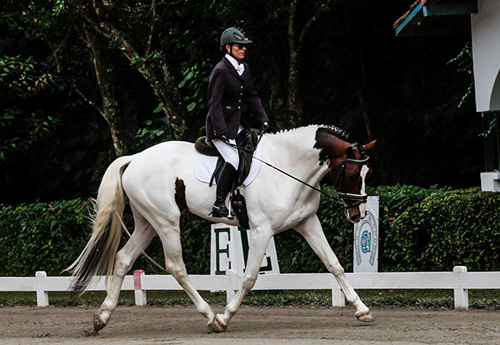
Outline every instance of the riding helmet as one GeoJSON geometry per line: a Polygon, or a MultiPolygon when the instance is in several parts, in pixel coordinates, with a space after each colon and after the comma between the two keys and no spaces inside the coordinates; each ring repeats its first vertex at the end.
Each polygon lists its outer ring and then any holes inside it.
{"type": "Polygon", "coordinates": [[[227,44],[249,44],[253,43],[252,41],[247,38],[242,30],[238,28],[234,27],[230,27],[223,31],[223,32],[220,39],[220,46],[223,47],[227,44]]]}

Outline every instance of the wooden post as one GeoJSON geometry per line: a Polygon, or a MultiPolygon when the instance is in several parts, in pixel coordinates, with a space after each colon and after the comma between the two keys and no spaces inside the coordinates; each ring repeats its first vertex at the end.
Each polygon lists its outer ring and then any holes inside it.
{"type": "Polygon", "coordinates": [[[346,305],[345,300],[345,296],[340,287],[337,287],[332,289],[332,306],[337,307],[345,307],[346,305]]]}
{"type": "Polygon", "coordinates": [[[45,307],[49,306],[49,303],[48,292],[44,290],[43,283],[44,279],[46,279],[47,275],[45,271],[37,271],[35,275],[36,279],[35,286],[37,298],[37,306],[40,307],[45,307]]]}
{"type": "Polygon", "coordinates": [[[147,296],[146,291],[142,289],[142,278],[145,274],[144,270],[135,270],[133,276],[134,274],[134,286],[135,302],[136,306],[146,306],[147,304],[147,296]]]}
{"type": "Polygon", "coordinates": [[[227,283],[226,294],[226,299],[228,304],[233,298],[236,294],[239,287],[238,283],[239,281],[236,271],[232,270],[227,270],[228,284],[227,283]]]}
{"type": "Polygon", "coordinates": [[[468,300],[468,289],[462,288],[463,284],[462,283],[462,277],[459,276],[463,273],[467,273],[467,268],[464,266],[455,266],[452,271],[456,274],[454,292],[454,301],[455,309],[468,309],[469,305],[468,300]]]}

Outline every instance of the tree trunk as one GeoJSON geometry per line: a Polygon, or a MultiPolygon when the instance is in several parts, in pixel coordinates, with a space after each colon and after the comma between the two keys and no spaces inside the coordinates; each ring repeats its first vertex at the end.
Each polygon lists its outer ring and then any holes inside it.
{"type": "Polygon", "coordinates": [[[297,15],[298,0],[292,0],[290,4],[288,32],[288,40],[290,52],[290,57],[287,87],[287,101],[288,117],[287,122],[294,127],[300,124],[303,111],[303,98],[301,92],[299,91],[300,83],[300,44],[297,33],[296,23],[297,15]]]}
{"type": "Polygon", "coordinates": [[[124,156],[128,151],[128,142],[124,131],[121,127],[117,103],[115,97],[112,79],[109,70],[111,70],[111,64],[108,58],[102,50],[99,39],[93,31],[84,24],[85,39],[90,52],[91,60],[93,65],[102,100],[102,106],[99,110],[108,124],[116,156],[124,156]]]}
{"type": "Polygon", "coordinates": [[[321,15],[331,11],[331,4],[334,0],[326,0],[323,4],[319,5],[315,13],[306,23],[300,31],[297,27],[298,0],[291,0],[289,14],[288,38],[290,53],[290,60],[287,89],[287,105],[290,118],[288,121],[295,125],[304,124],[303,111],[303,96],[300,87],[302,70],[301,65],[301,60],[305,40],[314,22],[318,20],[321,15]]]}
{"type": "Polygon", "coordinates": [[[357,94],[363,119],[365,124],[366,131],[369,141],[373,140],[374,139],[373,134],[371,120],[370,114],[366,100],[365,93],[362,87],[357,87],[356,90],[356,94],[357,94]]]}
{"type": "MultiPolygon", "coordinates": [[[[111,22],[107,21],[105,14],[106,5],[94,0],[91,7],[86,3],[75,6],[77,14],[89,25],[97,32],[108,39],[114,41],[117,47],[122,53],[137,69],[152,88],[168,120],[174,131],[174,137],[177,139],[184,139],[187,133],[184,119],[187,118],[187,112],[174,79],[169,72],[167,66],[162,66],[160,61],[148,57],[149,46],[146,47],[144,56],[141,56],[131,43],[127,40],[126,35],[122,32],[111,22]]],[[[125,18],[118,19],[125,21],[125,18]]]]}

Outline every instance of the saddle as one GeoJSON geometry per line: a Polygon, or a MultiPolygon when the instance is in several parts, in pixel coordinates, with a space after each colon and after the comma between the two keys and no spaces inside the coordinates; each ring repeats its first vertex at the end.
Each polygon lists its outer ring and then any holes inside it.
{"type": "MultiPolygon", "coordinates": [[[[244,197],[238,189],[249,174],[251,166],[253,155],[251,154],[255,149],[258,143],[260,131],[256,129],[244,129],[236,136],[236,143],[238,147],[239,157],[239,164],[236,178],[232,188],[232,196],[230,201],[233,209],[240,222],[241,226],[247,229],[249,228],[247,211],[246,210],[246,203],[244,197]]],[[[219,157],[213,174],[210,180],[209,186],[213,186],[213,181],[219,177],[224,160],[220,155],[218,151],[211,141],[207,140],[206,136],[201,136],[195,143],[195,148],[199,153],[210,156],[215,156],[219,157]]]]}

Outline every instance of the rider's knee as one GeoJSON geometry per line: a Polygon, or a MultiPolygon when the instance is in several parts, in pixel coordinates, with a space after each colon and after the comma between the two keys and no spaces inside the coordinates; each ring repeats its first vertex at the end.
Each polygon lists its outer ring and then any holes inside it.
{"type": "Polygon", "coordinates": [[[239,157],[237,156],[235,157],[231,157],[231,159],[226,160],[226,162],[232,165],[235,169],[236,170],[238,170],[239,162],[239,157]]]}

